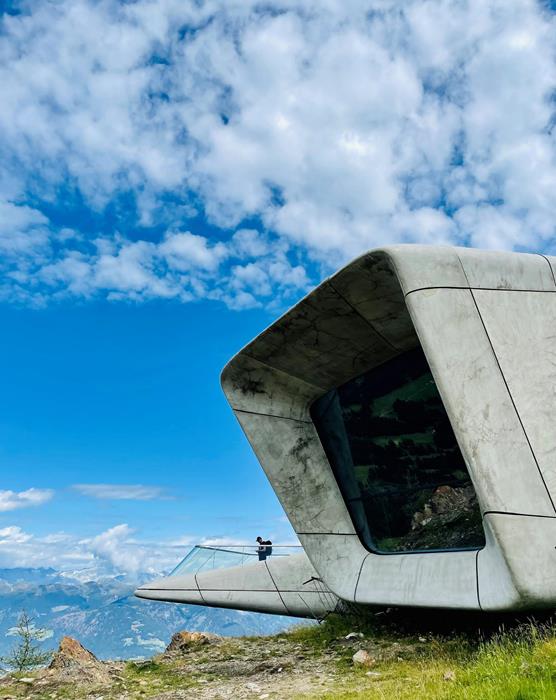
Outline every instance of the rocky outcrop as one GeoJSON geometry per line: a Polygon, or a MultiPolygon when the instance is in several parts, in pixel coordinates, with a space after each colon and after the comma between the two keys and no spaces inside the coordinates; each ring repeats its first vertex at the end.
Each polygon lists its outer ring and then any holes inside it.
{"type": "Polygon", "coordinates": [[[418,529],[427,525],[440,516],[453,519],[463,513],[472,511],[476,504],[476,497],[472,486],[453,488],[448,485],[443,485],[436,488],[429,502],[425,504],[422,511],[418,511],[413,515],[412,526],[412,530],[418,529]]]}
{"type": "Polygon", "coordinates": [[[435,489],[428,501],[424,503],[420,510],[414,512],[411,521],[411,531],[399,538],[394,550],[435,549],[456,548],[462,546],[481,546],[483,534],[480,512],[473,486],[453,487],[446,485],[441,485],[435,489]]]}
{"type": "Polygon", "coordinates": [[[78,641],[65,635],[60,642],[59,648],[54,655],[47,671],[49,675],[58,677],[62,680],[69,680],[73,678],[82,682],[86,682],[103,684],[110,682],[110,675],[105,664],[97,659],[94,654],[81,645],[78,641]]]}
{"type": "Polygon", "coordinates": [[[209,644],[213,644],[221,640],[221,637],[213,634],[202,632],[192,632],[184,630],[174,634],[163,655],[181,655],[199,647],[209,644]]]}

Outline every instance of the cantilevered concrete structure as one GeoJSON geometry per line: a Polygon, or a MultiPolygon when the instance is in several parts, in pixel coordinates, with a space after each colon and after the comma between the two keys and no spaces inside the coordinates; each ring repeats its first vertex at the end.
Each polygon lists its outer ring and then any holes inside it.
{"type": "Polygon", "coordinates": [[[142,597],[300,615],[321,615],[343,601],[352,603],[496,610],[553,607],[556,603],[556,259],[544,256],[446,247],[395,246],[368,252],[332,276],[236,355],[223,370],[222,383],[226,396],[303,545],[304,554],[213,571],[173,575],[138,590],[142,597]]]}

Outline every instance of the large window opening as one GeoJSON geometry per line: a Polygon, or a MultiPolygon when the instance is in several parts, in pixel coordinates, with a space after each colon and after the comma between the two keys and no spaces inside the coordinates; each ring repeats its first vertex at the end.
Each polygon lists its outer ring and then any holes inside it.
{"type": "Polygon", "coordinates": [[[360,537],[368,550],[384,552],[422,551],[479,548],[485,544],[480,511],[472,483],[423,351],[420,347],[404,353],[327,393],[312,404],[311,415],[360,537]]]}

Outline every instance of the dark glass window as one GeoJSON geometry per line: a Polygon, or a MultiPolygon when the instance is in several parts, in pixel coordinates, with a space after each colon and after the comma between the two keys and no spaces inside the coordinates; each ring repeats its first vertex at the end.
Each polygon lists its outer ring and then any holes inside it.
{"type": "Polygon", "coordinates": [[[312,418],[362,541],[371,550],[386,552],[480,548],[485,544],[480,512],[473,486],[423,351],[417,348],[402,354],[329,392],[314,403],[311,409],[312,418]]]}

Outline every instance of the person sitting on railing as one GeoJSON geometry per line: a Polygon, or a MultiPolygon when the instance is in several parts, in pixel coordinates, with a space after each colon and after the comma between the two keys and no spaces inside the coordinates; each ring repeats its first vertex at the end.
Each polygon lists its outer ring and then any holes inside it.
{"type": "Polygon", "coordinates": [[[257,550],[259,561],[264,561],[267,557],[272,555],[272,542],[269,540],[264,540],[259,535],[256,539],[258,546],[257,550]]]}

